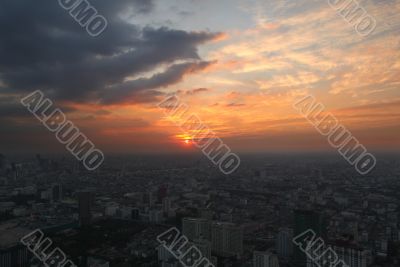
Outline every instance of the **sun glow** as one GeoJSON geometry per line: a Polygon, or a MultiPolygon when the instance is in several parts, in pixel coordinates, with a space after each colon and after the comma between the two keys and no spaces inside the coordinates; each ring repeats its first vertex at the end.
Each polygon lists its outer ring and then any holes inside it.
{"type": "Polygon", "coordinates": [[[180,141],[186,146],[188,146],[192,144],[192,137],[186,134],[181,134],[183,135],[176,135],[176,138],[180,141]]]}

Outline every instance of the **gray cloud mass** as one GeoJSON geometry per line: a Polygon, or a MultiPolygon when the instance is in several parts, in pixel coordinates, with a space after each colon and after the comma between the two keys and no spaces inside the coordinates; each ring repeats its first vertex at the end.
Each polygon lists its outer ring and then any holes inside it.
{"type": "Polygon", "coordinates": [[[142,27],[123,20],[120,15],[122,11],[130,11],[134,14],[150,14],[155,2],[147,0],[93,0],[89,2],[108,20],[108,26],[105,32],[96,38],[91,37],[55,0],[1,0],[0,5],[0,59],[0,90],[4,93],[24,93],[39,89],[44,91],[55,100],[64,100],[80,102],[97,102],[106,104],[153,101],[154,97],[161,94],[157,89],[179,82],[186,74],[202,70],[211,63],[199,58],[197,47],[215,38],[219,33],[201,32],[190,32],[163,27],[155,28],[150,26],[142,27]],[[165,70],[150,77],[126,81],[126,77],[136,77],[145,72],[153,71],[161,66],[167,66],[165,70]]]}

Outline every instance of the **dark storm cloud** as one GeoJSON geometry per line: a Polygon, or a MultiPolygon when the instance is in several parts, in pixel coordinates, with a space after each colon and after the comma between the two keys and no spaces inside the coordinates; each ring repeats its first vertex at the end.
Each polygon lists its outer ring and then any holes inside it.
{"type": "Polygon", "coordinates": [[[202,70],[213,63],[211,62],[206,62],[202,62],[192,63],[187,63],[175,64],[168,68],[165,72],[156,74],[149,78],[142,78],[127,82],[117,86],[104,91],[106,96],[101,98],[109,102],[119,102],[129,100],[129,96],[133,96],[135,92],[148,89],[153,89],[170,85],[181,81],[184,75],[196,72],[202,70]]]}
{"type": "Polygon", "coordinates": [[[165,28],[139,27],[123,20],[119,16],[121,12],[134,14],[151,12],[153,2],[148,0],[91,0],[91,4],[107,19],[109,24],[105,32],[94,39],[54,0],[1,0],[0,5],[0,59],[0,78],[7,88],[12,88],[16,92],[23,92],[39,89],[46,91],[51,97],[63,100],[84,101],[108,103],[124,102],[128,99],[133,102],[139,101],[133,96],[156,96],[158,92],[149,91],[179,82],[186,73],[200,70],[210,63],[202,62],[197,52],[197,46],[213,39],[218,35],[206,32],[189,32],[165,28]],[[143,78],[128,82],[124,82],[127,77],[138,75],[147,71],[151,71],[162,65],[172,66],[164,72],[147,79],[143,78]],[[186,63],[176,64],[178,60],[186,63]]]}
{"type": "MultiPolygon", "coordinates": [[[[20,99],[19,97],[11,96],[1,96],[0,99],[0,117],[23,117],[27,116],[31,117],[32,116],[26,108],[20,103],[20,99]]],[[[73,107],[62,105],[59,104],[58,106],[63,109],[64,112],[68,113],[76,111],[73,107]]]]}
{"type": "Polygon", "coordinates": [[[15,97],[5,96],[4,97],[0,97],[0,119],[3,119],[9,117],[20,117],[31,116],[21,104],[20,105],[18,101],[15,97]]]}

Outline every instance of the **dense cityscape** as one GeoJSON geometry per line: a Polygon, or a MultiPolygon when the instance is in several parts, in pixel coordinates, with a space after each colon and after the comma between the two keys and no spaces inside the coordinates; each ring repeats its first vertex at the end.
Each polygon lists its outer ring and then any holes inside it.
{"type": "Polygon", "coordinates": [[[399,206],[400,174],[399,160],[393,155],[382,156],[379,166],[369,175],[361,176],[338,156],[332,155],[249,155],[243,159],[241,170],[233,175],[225,175],[200,155],[153,156],[111,156],[105,165],[94,172],[88,171],[75,161],[67,157],[47,157],[39,155],[27,157],[13,157],[1,156],[0,190],[1,194],[0,211],[0,266],[42,266],[20,241],[22,237],[39,228],[60,247],[77,266],[183,266],[157,240],[157,236],[175,226],[216,266],[243,266],[266,267],[289,266],[314,266],[292,241],[294,237],[311,228],[340,254],[350,266],[399,266],[400,254],[399,206]]]}
{"type": "Polygon", "coordinates": [[[400,267],[400,0],[60,0],[0,0],[0,267],[400,267]]]}

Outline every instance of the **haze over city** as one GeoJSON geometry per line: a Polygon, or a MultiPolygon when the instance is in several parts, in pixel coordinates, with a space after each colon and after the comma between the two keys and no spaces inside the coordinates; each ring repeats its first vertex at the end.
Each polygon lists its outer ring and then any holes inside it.
{"type": "Polygon", "coordinates": [[[0,0],[0,267],[396,267],[400,266],[400,0],[40,0],[0,0]]]}

